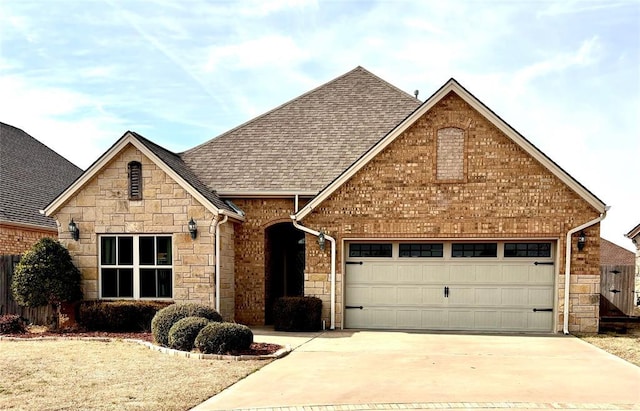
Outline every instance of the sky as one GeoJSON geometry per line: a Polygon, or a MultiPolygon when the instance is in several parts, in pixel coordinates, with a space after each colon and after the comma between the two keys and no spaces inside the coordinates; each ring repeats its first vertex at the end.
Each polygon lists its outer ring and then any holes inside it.
{"type": "Polygon", "coordinates": [[[624,235],[640,222],[639,162],[640,158],[640,0],[445,1],[415,0],[377,1],[261,0],[257,1],[165,0],[4,0],[0,2],[0,121],[22,129],[83,169],[90,165],[128,130],[133,130],[172,151],[180,152],[204,142],[360,65],[411,95],[417,88],[420,100],[425,100],[451,77],[455,79],[611,208],[602,225],[601,236],[632,251],[633,245],[624,235]]]}

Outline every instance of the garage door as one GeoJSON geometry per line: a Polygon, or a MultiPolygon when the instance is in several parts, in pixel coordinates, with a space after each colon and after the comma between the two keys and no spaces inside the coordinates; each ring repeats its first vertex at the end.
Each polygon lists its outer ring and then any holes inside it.
{"type": "Polygon", "coordinates": [[[553,242],[454,242],[412,243],[384,242],[369,243],[357,242],[347,243],[348,254],[345,273],[345,327],[350,328],[450,330],[536,332],[551,332],[553,327],[554,289],[553,242]]]}

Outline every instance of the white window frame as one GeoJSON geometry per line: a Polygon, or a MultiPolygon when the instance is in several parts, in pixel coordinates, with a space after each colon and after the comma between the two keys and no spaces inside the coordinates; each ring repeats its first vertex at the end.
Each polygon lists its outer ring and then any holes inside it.
{"type": "Polygon", "coordinates": [[[175,255],[174,242],[173,234],[124,234],[106,233],[98,235],[98,298],[102,300],[172,300],[175,293],[175,274],[173,260],[173,255],[175,255]],[[133,297],[102,297],[102,268],[110,268],[114,269],[123,268],[129,268],[133,269],[133,297]],[[140,269],[171,269],[171,297],[140,297],[140,269]],[[172,259],[170,265],[141,265],[140,260],[139,243],[140,237],[154,237],[154,258],[157,264],[157,237],[169,237],[171,240],[171,249],[172,259]],[[102,264],[102,237],[115,237],[116,248],[115,252],[117,262],[119,247],[119,243],[118,238],[126,237],[133,238],[133,265],[120,265],[102,264]]]}

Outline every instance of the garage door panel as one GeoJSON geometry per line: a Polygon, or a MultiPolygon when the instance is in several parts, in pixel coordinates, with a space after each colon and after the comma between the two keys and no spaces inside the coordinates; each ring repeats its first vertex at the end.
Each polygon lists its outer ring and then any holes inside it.
{"type": "Polygon", "coordinates": [[[459,285],[450,287],[449,296],[447,299],[448,304],[453,306],[458,305],[465,305],[463,306],[472,305],[475,303],[475,299],[476,291],[474,287],[468,286],[463,286],[459,285]]]}
{"type": "Polygon", "coordinates": [[[501,295],[500,298],[501,303],[506,306],[525,306],[525,307],[531,304],[529,300],[529,293],[527,288],[523,287],[505,287],[500,290],[501,295]]]}
{"type": "Polygon", "coordinates": [[[386,264],[371,264],[369,277],[370,281],[374,283],[378,282],[387,283],[397,283],[398,279],[397,276],[398,268],[396,265],[386,264]]]}
{"type": "Polygon", "coordinates": [[[452,264],[450,267],[449,277],[449,281],[453,283],[473,283],[476,281],[475,270],[475,266],[458,264],[452,264]]]}
{"type": "Polygon", "coordinates": [[[424,304],[423,299],[423,294],[421,289],[416,287],[399,287],[397,290],[397,294],[398,302],[404,305],[420,305],[424,304]]]}
{"type": "Polygon", "coordinates": [[[522,310],[518,311],[505,311],[501,312],[501,329],[506,330],[521,330],[527,328],[528,318],[528,313],[522,310]]]}
{"type": "Polygon", "coordinates": [[[396,314],[398,328],[405,329],[416,329],[421,328],[421,309],[399,309],[396,314]]]}
{"type": "Polygon", "coordinates": [[[529,283],[544,284],[553,284],[555,275],[555,268],[551,265],[541,265],[535,266],[529,268],[529,276],[528,281],[529,283]]]}
{"type": "Polygon", "coordinates": [[[422,310],[421,315],[421,328],[430,329],[446,329],[449,323],[448,316],[448,312],[445,310],[422,310]]]}
{"type": "Polygon", "coordinates": [[[494,306],[501,302],[501,290],[498,288],[475,288],[474,305],[487,306],[494,306]]]}
{"type": "Polygon", "coordinates": [[[423,268],[421,265],[413,264],[399,264],[398,267],[397,277],[398,279],[398,284],[413,284],[420,283],[424,282],[423,273],[423,268]]]}
{"type": "Polygon", "coordinates": [[[449,281],[449,268],[443,264],[431,264],[423,263],[421,265],[423,273],[423,281],[426,283],[444,284],[444,283],[449,281]]]}
{"type": "Polygon", "coordinates": [[[397,318],[395,310],[381,309],[370,309],[369,312],[371,324],[374,328],[397,328],[397,318]]]}
{"type": "Polygon", "coordinates": [[[473,312],[474,318],[474,329],[483,330],[496,330],[500,328],[500,323],[501,319],[500,312],[496,310],[476,310],[473,312]]]}
{"type": "Polygon", "coordinates": [[[533,331],[547,332],[550,331],[549,323],[551,324],[553,320],[553,312],[534,312],[532,311],[527,313],[527,329],[533,331]]]}
{"type": "Polygon", "coordinates": [[[397,292],[397,288],[391,285],[386,286],[375,286],[371,287],[371,300],[366,303],[371,303],[383,305],[393,305],[398,303],[397,292]]]}
{"type": "Polygon", "coordinates": [[[450,310],[448,317],[448,327],[451,329],[468,330],[475,329],[474,325],[475,319],[473,311],[469,310],[450,310]]]}
{"type": "Polygon", "coordinates": [[[533,264],[529,265],[516,265],[511,264],[503,266],[503,281],[512,284],[520,284],[524,285],[529,283],[530,279],[530,274],[533,268],[533,264]]]}
{"type": "Polygon", "coordinates": [[[353,305],[368,304],[372,302],[371,293],[371,287],[366,285],[352,285],[347,288],[345,295],[345,301],[346,305],[353,305]]]}
{"type": "Polygon", "coordinates": [[[553,289],[549,288],[529,288],[528,291],[528,301],[531,306],[538,306],[553,307],[553,289]]]}
{"type": "Polygon", "coordinates": [[[438,286],[435,287],[431,286],[423,286],[421,289],[422,299],[423,303],[429,305],[441,305],[445,303],[444,290],[443,292],[444,287],[438,286]]]}
{"type": "Polygon", "coordinates": [[[482,283],[498,283],[503,282],[502,267],[499,265],[486,265],[484,264],[475,266],[475,282],[482,283]]]}
{"type": "Polygon", "coordinates": [[[371,265],[349,264],[347,270],[349,284],[367,283],[371,281],[370,275],[371,269],[371,265]]]}

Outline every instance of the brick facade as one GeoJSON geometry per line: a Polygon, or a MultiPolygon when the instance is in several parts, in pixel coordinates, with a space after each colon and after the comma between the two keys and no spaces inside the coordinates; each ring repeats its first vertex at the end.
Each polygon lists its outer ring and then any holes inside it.
{"type": "Polygon", "coordinates": [[[22,254],[40,239],[46,237],[57,238],[57,231],[53,230],[48,230],[3,223],[4,224],[0,224],[0,255],[17,255],[22,254]]]}
{"type": "MultiPolygon", "coordinates": [[[[347,238],[372,239],[376,238],[469,239],[505,239],[550,238],[557,239],[558,267],[559,275],[556,282],[558,290],[557,321],[558,330],[562,328],[564,256],[566,231],[599,216],[598,212],[455,94],[450,94],[437,104],[304,219],[303,224],[317,230],[321,229],[337,239],[337,327],[341,326],[342,270],[343,240],[347,238]],[[464,130],[465,140],[466,175],[464,183],[443,183],[436,178],[437,132],[450,126],[464,130]]],[[[570,299],[570,331],[597,332],[599,287],[599,224],[586,230],[587,244],[583,251],[578,251],[573,241],[570,299]]],[[[324,316],[328,318],[330,260],[328,248],[322,254],[317,247],[307,247],[305,291],[322,297],[326,308],[324,316]]]]}
{"type": "MultiPolygon", "coordinates": [[[[116,156],[53,216],[57,220],[60,241],[68,247],[75,263],[82,273],[84,294],[87,299],[98,298],[98,234],[171,234],[173,251],[173,300],[179,302],[196,302],[215,307],[215,250],[214,215],[202,205],[160,168],[130,144],[116,156]],[[127,166],[132,160],[142,163],[143,189],[142,200],[129,200],[127,166]],[[81,231],[79,241],[73,241],[66,226],[72,217],[81,231]],[[198,236],[194,241],[190,238],[187,223],[191,217],[198,223],[198,236]]],[[[229,221],[221,226],[221,239],[223,243],[221,255],[221,276],[226,281],[221,283],[221,313],[225,319],[234,319],[233,306],[230,302],[233,294],[233,251],[230,244],[234,234],[234,224],[229,221]]]]}

